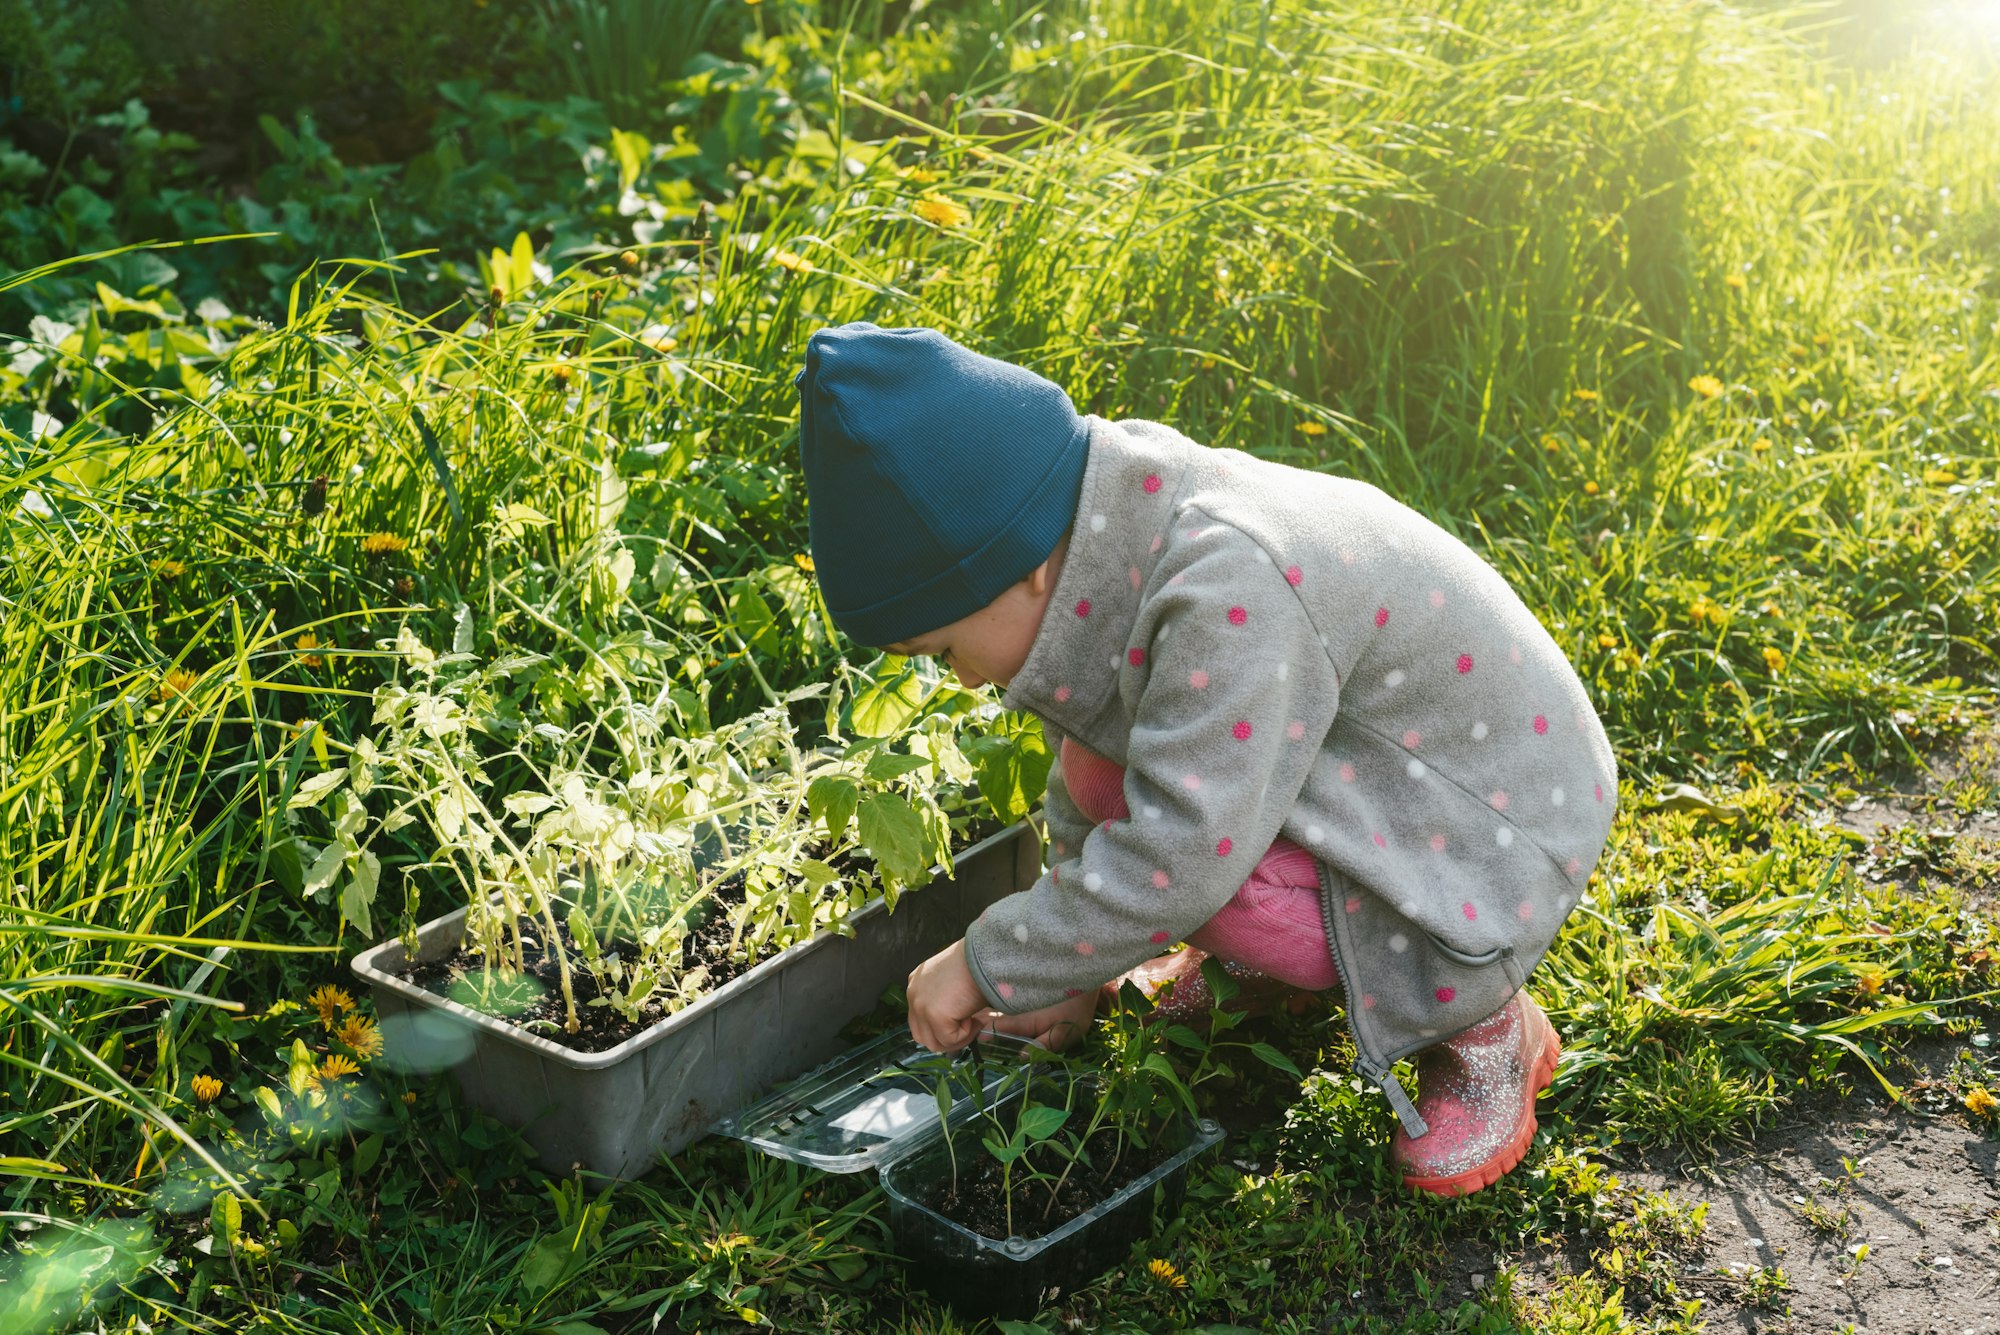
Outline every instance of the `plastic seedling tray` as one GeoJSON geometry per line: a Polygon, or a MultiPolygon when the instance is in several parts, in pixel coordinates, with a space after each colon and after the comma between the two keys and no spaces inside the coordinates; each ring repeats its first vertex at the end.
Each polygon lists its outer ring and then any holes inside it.
{"type": "MultiPolygon", "coordinates": [[[[1155,1217],[1171,1219],[1181,1207],[1190,1164],[1224,1137],[1214,1121],[1185,1119],[1173,1128],[1173,1154],[1104,1200],[1040,1236],[987,1237],[948,1218],[922,1202],[953,1169],[943,1138],[948,1134],[961,1164],[978,1151],[979,1127],[965,1124],[983,1109],[962,1095],[940,1120],[934,1094],[939,1060],[900,1031],[863,1045],[717,1126],[717,1133],[735,1137],[778,1157],[837,1173],[875,1168],[888,1199],[894,1242],[920,1286],[969,1317],[1027,1318],[1048,1298],[1087,1283],[1123,1259],[1135,1241],[1153,1232],[1155,1217]]],[[[1029,1043],[993,1034],[982,1039],[990,1072],[985,1082],[988,1106],[1003,1106],[1022,1095],[1018,1081],[1005,1093],[1005,1075],[1029,1055],[1029,1043]]]]}
{"type": "Polygon", "coordinates": [[[351,968],[371,987],[388,1044],[383,1060],[412,1070],[453,1070],[468,1103],[520,1129],[544,1164],[561,1173],[578,1164],[611,1176],[635,1178],[774,1086],[842,1052],[839,1031],[931,954],[951,943],[988,905],[1032,883],[1039,872],[1039,844],[1030,827],[1018,823],[958,853],[952,874],[903,892],[892,915],[879,897],[848,919],[852,936],[826,931],[773,957],[618,1046],[597,1053],[576,1050],[416,986],[402,976],[412,964],[449,957],[462,940],[464,909],[420,926],[414,960],[396,940],[355,956],[351,968]]]}

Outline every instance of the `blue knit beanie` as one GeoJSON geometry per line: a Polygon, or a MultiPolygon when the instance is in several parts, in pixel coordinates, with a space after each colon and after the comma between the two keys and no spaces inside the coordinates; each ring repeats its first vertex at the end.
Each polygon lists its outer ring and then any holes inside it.
{"type": "Polygon", "coordinates": [[[1087,453],[1087,428],[1063,389],[1031,371],[972,352],[931,328],[886,329],[861,321],[818,331],[809,339],[805,365],[795,378],[801,397],[801,440],[813,561],[828,608],[842,631],[862,645],[880,646],[912,639],[981,609],[1046,559],[1075,517],[1087,453]]]}

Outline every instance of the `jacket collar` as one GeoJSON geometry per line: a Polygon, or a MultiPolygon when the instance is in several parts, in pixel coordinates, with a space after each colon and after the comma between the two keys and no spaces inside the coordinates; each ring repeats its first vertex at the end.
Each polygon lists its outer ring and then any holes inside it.
{"type": "Polygon", "coordinates": [[[1002,698],[1003,707],[1034,712],[1096,749],[1099,741],[1113,748],[1099,753],[1123,762],[1123,730],[1094,726],[1115,694],[1133,645],[1132,634],[1144,593],[1167,540],[1171,518],[1191,482],[1193,465],[1206,451],[1182,434],[1149,423],[1143,432],[1106,419],[1089,416],[1089,449],[1079,501],[1065,560],[1028,656],[1002,698]]]}

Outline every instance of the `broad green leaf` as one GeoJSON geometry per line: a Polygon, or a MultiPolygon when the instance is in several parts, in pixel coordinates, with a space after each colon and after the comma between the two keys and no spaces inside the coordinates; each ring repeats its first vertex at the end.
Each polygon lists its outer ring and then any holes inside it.
{"type": "Polygon", "coordinates": [[[1069,1114],[1062,1108],[1030,1103],[1023,1111],[1019,1123],[1019,1135],[1031,1142],[1046,1140],[1061,1129],[1069,1114]]]}
{"type": "Polygon", "coordinates": [[[365,937],[373,933],[371,909],[376,895],[380,871],[379,859],[370,851],[362,849],[353,865],[353,874],[341,898],[341,911],[343,918],[355,924],[365,937]]]}
{"type": "Polygon", "coordinates": [[[982,1138],[982,1143],[990,1156],[997,1162],[1003,1165],[1010,1164],[1026,1152],[1027,1144],[1010,1144],[1001,1142],[989,1134],[982,1138]]]}
{"type": "Polygon", "coordinates": [[[374,1133],[363,1139],[357,1148],[352,1161],[352,1171],[357,1177],[367,1173],[379,1159],[384,1147],[384,1136],[380,1133],[374,1133]]]}
{"type": "Polygon", "coordinates": [[[1743,819],[1744,813],[1742,807],[1718,803],[1706,796],[1700,789],[1688,784],[1677,784],[1646,805],[1648,809],[1687,812],[1703,818],[1731,822],[1743,819]]]}
{"type": "Polygon", "coordinates": [[[547,516],[529,505],[512,503],[501,508],[495,519],[496,531],[501,538],[508,540],[519,540],[530,527],[545,527],[554,522],[547,516]]]}
{"type": "Polygon", "coordinates": [[[236,1248],[241,1234],[242,1218],[241,1202],[233,1192],[223,1191],[214,1196],[211,1207],[211,1235],[215,1246],[226,1254],[236,1248]]]}
{"type": "Polygon", "coordinates": [[[887,680],[870,686],[855,697],[851,712],[852,727],[857,734],[867,737],[889,737],[901,732],[915,717],[923,706],[925,691],[913,672],[905,670],[887,680]]]}
{"type": "Polygon", "coordinates": [[[341,841],[337,840],[323,847],[305,874],[302,888],[305,894],[315,896],[328,889],[339,872],[345,857],[345,850],[341,841]]]}
{"type": "Polygon", "coordinates": [[[636,182],[651,148],[650,141],[642,134],[614,129],[611,135],[612,150],[619,164],[621,194],[630,191],[636,182]]]}
{"type": "Polygon", "coordinates": [[[864,770],[867,777],[878,782],[884,782],[925,768],[931,763],[926,757],[888,752],[877,750],[869,759],[864,770]]]}
{"type": "Polygon", "coordinates": [[[1268,1043],[1255,1042],[1250,1045],[1251,1052],[1266,1064],[1297,1079],[1303,1079],[1302,1074],[1289,1057],[1268,1043]]]}
{"type": "Polygon", "coordinates": [[[869,793],[861,800],[858,811],[860,840],[885,872],[907,885],[919,881],[928,869],[923,821],[906,800],[893,794],[869,793]]]}
{"type": "Polygon", "coordinates": [[[806,796],[809,813],[824,824],[832,841],[837,842],[843,838],[859,799],[859,788],[853,780],[839,776],[825,775],[813,780],[808,786],[806,796]]]}
{"type": "Polygon", "coordinates": [[[347,766],[341,766],[313,776],[302,783],[287,802],[288,809],[314,808],[348,776],[347,766]]]}

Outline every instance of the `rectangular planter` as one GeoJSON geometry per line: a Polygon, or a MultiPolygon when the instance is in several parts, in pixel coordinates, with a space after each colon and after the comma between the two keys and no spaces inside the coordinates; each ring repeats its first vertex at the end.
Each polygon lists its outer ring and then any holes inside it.
{"type": "Polygon", "coordinates": [[[878,897],[848,919],[853,937],[827,931],[774,956],[646,1031],[605,1052],[578,1052],[414,985],[400,975],[413,964],[446,958],[460,946],[465,909],[421,926],[415,961],[393,940],[355,956],[352,969],[372,989],[387,1046],[382,1060],[411,1069],[453,1069],[468,1103],[519,1128],[546,1167],[562,1173],[577,1165],[620,1178],[637,1177],[776,1084],[839,1054],[839,1030],[874,1007],[883,989],[902,982],[918,963],[951,943],[991,903],[1031,884],[1039,874],[1040,846],[1030,826],[1017,823],[958,854],[952,875],[904,892],[893,915],[878,897]]]}
{"type": "MultiPolygon", "coordinates": [[[[1182,1204],[1191,1163],[1224,1137],[1214,1121],[1183,1119],[1174,1131],[1175,1152],[1140,1178],[1043,1236],[996,1239],[974,1232],[920,1202],[952,1169],[941,1134],[883,1166],[878,1177],[889,1202],[895,1251],[909,1262],[909,1273],[917,1283],[967,1317],[1027,1319],[1049,1298],[1081,1287],[1124,1259],[1135,1241],[1154,1232],[1156,1210],[1161,1221],[1175,1217],[1182,1204]]],[[[961,1163],[979,1152],[977,1124],[949,1129],[961,1163]]]]}

